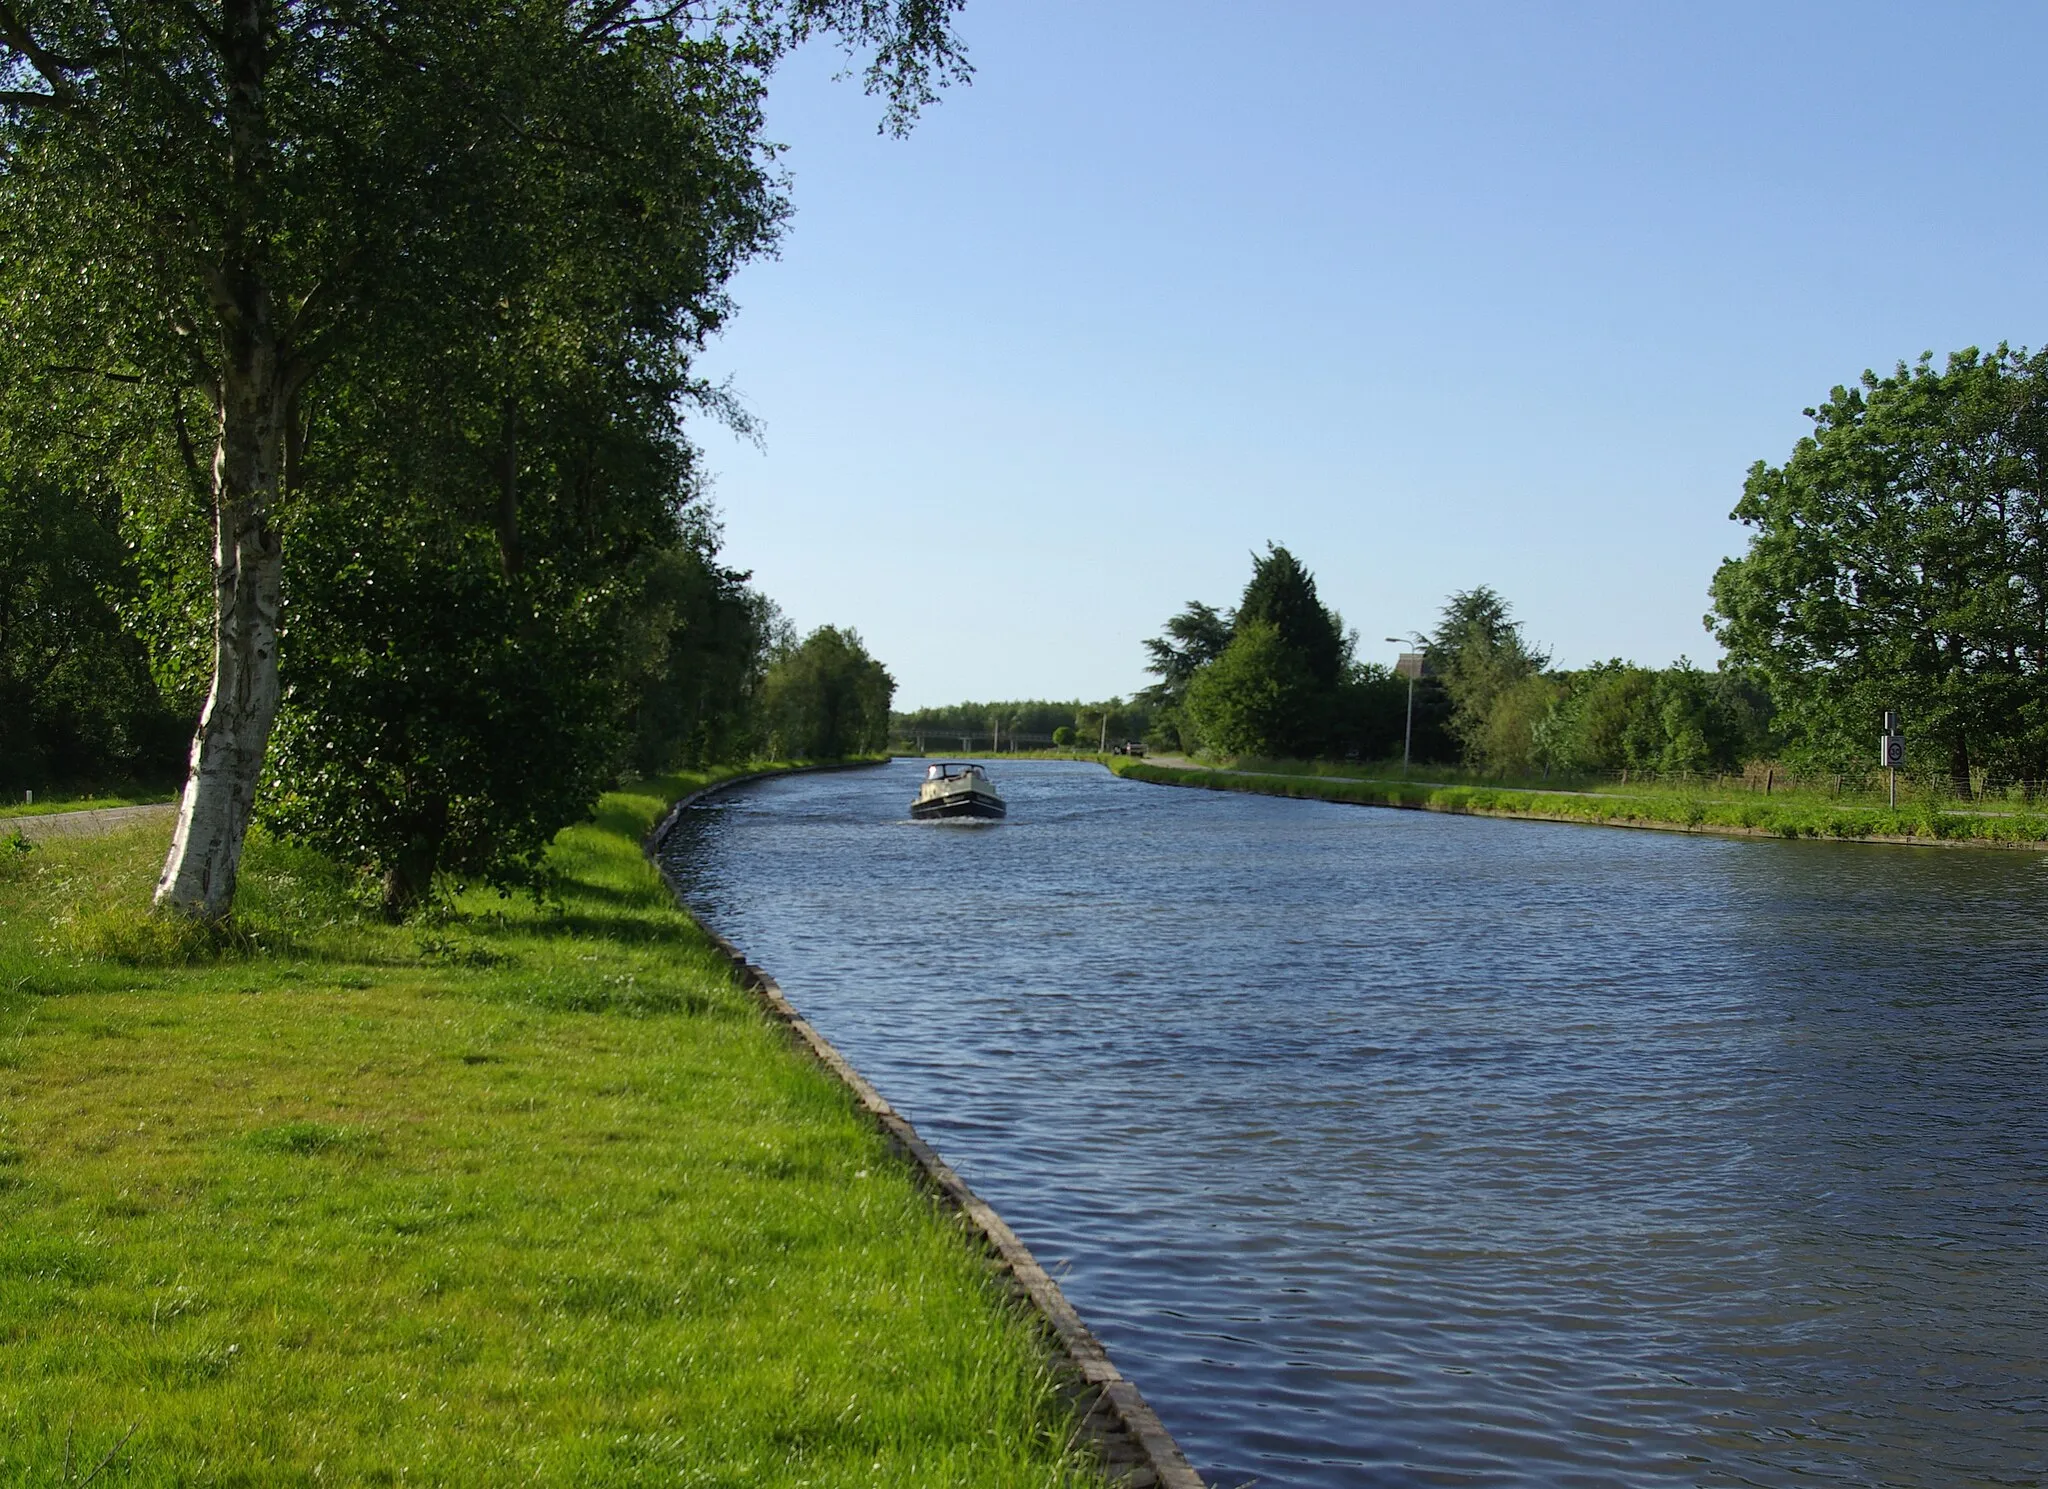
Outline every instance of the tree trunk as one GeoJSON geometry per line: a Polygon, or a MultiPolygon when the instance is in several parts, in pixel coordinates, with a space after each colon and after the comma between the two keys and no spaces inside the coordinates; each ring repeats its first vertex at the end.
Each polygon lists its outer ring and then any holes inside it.
{"type": "Polygon", "coordinates": [[[214,920],[232,910],[242,850],[280,692],[277,643],[281,579],[281,545],[269,518],[281,475],[289,399],[274,344],[238,347],[222,380],[220,429],[214,467],[216,593],[213,683],[194,738],[188,775],[172,843],[155,895],[155,907],[214,920]]]}
{"type": "Polygon", "coordinates": [[[1971,800],[1973,795],[1970,752],[1966,740],[1958,739],[1951,745],[1950,762],[1951,789],[1954,796],[1962,800],[1971,800]]]}
{"type": "Polygon", "coordinates": [[[280,693],[277,644],[281,585],[281,545],[270,519],[282,478],[302,370],[289,366],[266,269],[270,256],[262,225],[272,151],[265,90],[270,61],[266,0],[227,0],[215,38],[224,80],[230,186],[223,253],[204,283],[220,328],[219,363],[211,384],[219,420],[213,475],[216,591],[213,682],[197,729],[173,841],[154,898],[157,909],[213,919],[226,916],[233,907],[241,855],[280,693]]]}

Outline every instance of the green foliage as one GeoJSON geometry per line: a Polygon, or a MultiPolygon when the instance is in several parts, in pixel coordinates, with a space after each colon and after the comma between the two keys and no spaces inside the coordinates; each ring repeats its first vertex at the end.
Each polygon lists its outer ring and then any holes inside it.
{"type": "Polygon", "coordinates": [[[1236,610],[1227,617],[1197,601],[1167,623],[1168,637],[1148,640],[1149,670],[1162,679],[1143,696],[1160,707],[1157,741],[1170,747],[1224,754],[1315,754],[1342,739],[1371,733],[1363,712],[1380,699],[1367,678],[1353,679],[1352,643],[1337,617],[1319,602],[1313,577],[1286,548],[1269,542],[1265,556],[1254,555],[1253,572],[1236,610]]]}
{"type": "Polygon", "coordinates": [[[1229,644],[1218,658],[1198,672],[1189,687],[1183,709],[1184,719],[1207,752],[1225,755],[1295,756],[1315,753],[1326,731],[1327,691],[1320,686],[1304,651],[1289,643],[1271,621],[1240,619],[1229,644]]]}
{"type": "Polygon", "coordinates": [[[1535,730],[1533,760],[1564,771],[1646,771],[1683,774],[1734,769],[1769,752],[1769,705],[1757,684],[1732,671],[1702,672],[1683,659],[1661,672],[1615,660],[1578,671],[1550,675],[1559,695],[1535,730]]]}
{"type": "Polygon", "coordinates": [[[1429,665],[1451,702],[1449,729],[1460,743],[1465,759],[1506,768],[1522,768],[1534,757],[1534,734],[1555,693],[1540,677],[1549,657],[1527,643],[1507,601],[1492,589],[1482,586],[1451,595],[1426,650],[1429,665]]]}
{"type": "Polygon", "coordinates": [[[1137,700],[1155,712],[1148,728],[1140,732],[1158,746],[1172,750],[1193,748],[1192,731],[1183,739],[1182,710],[1188,688],[1198,671],[1221,655],[1230,640],[1234,616],[1200,601],[1189,601],[1184,610],[1165,621],[1165,635],[1143,641],[1149,658],[1145,668],[1160,680],[1140,692],[1137,700]]]}
{"type": "Polygon", "coordinates": [[[2048,355],[2000,348],[1958,352],[1939,370],[1926,357],[1883,378],[1867,371],[1857,388],[1835,388],[1784,466],[1753,466],[1734,516],[1753,530],[1748,553],[1723,565],[1713,580],[1713,622],[1734,666],[1756,670],[1777,705],[1790,758],[1841,769],[1870,760],[1884,710],[1903,713],[1911,757],[1936,760],[1966,792],[1973,768],[2031,781],[2048,774],[2048,696],[2042,685],[2048,661],[2048,355]]]}
{"type": "Polygon", "coordinates": [[[773,602],[747,585],[749,575],[722,567],[717,560],[715,532],[706,524],[693,524],[684,542],[662,553],[648,598],[656,614],[669,616],[660,659],[637,688],[629,762],[642,776],[746,758],[761,745],[760,689],[771,652],[785,624],[773,602]]]}
{"type": "Polygon", "coordinates": [[[134,624],[143,601],[143,576],[123,530],[123,493],[162,474],[123,466],[122,436],[152,400],[126,389],[98,405],[26,366],[0,342],[0,792],[9,797],[132,780],[170,780],[178,770],[192,717],[161,692],[134,624]]]}
{"type": "Polygon", "coordinates": [[[1350,662],[1352,648],[1344,634],[1340,619],[1320,603],[1313,577],[1287,549],[1269,542],[1265,556],[1254,556],[1254,569],[1235,614],[1233,635],[1254,622],[1272,626],[1282,645],[1297,655],[1314,687],[1325,691],[1335,688],[1350,662]]]}
{"type": "MultiPolygon", "coordinates": [[[[657,723],[698,731],[705,718],[679,707],[633,717],[649,690],[672,705],[694,658],[669,651],[703,593],[737,587],[708,550],[712,528],[688,509],[692,459],[672,420],[683,373],[660,358],[666,332],[624,321],[603,342],[577,291],[558,295],[543,275],[525,302],[525,331],[505,341],[403,341],[338,366],[329,398],[337,416],[302,452],[300,465],[321,499],[292,502],[288,512],[283,671],[285,689],[262,806],[271,827],[375,875],[394,918],[417,907],[443,872],[503,887],[536,884],[547,845],[560,828],[586,814],[635,741],[645,759],[663,754],[657,723]],[[419,401],[416,388],[430,369],[439,385],[435,399],[419,401]],[[545,346],[577,348],[560,361],[545,346]]],[[[558,245],[563,275],[603,274],[572,236],[558,245]]]]}
{"type": "MultiPolygon", "coordinates": [[[[0,15],[0,368],[31,401],[75,387],[91,415],[150,403],[111,443],[116,470],[183,469],[122,497],[129,533],[144,544],[134,625],[166,634],[153,659],[178,712],[223,669],[201,737],[220,767],[199,775],[211,816],[239,835],[267,748],[279,653],[293,653],[291,800],[276,803],[276,822],[385,873],[397,908],[415,900],[438,866],[464,866],[501,881],[530,871],[544,837],[587,805],[626,728],[621,669],[649,686],[635,747],[643,762],[699,757],[734,746],[761,639],[734,576],[708,573],[713,548],[677,530],[690,452],[678,421],[685,406],[734,418],[733,401],[693,372],[691,357],[732,310],[723,288],[741,263],[772,246],[787,210],[759,110],[770,72],[791,48],[824,33],[868,58],[864,76],[896,129],[967,67],[950,30],[956,0],[794,0],[729,8],[448,4],[354,9],[288,2],[229,10],[25,0],[0,15]],[[284,646],[267,637],[281,567],[292,608],[284,646]],[[487,577],[492,544],[507,583],[494,592],[487,577]],[[641,599],[639,635],[617,617],[641,599]]],[[[0,636],[0,685],[21,672],[55,727],[128,747],[111,703],[82,726],[47,644],[0,636]]],[[[231,903],[234,854],[203,835],[181,849],[179,903],[231,903]]],[[[141,693],[133,649],[91,644],[100,616],[70,593],[70,652],[131,675],[110,697],[141,693]]],[[[23,480],[0,451],[0,531],[12,526],[23,480]]],[[[35,578],[0,547],[7,592],[35,578]]]]}
{"type": "Polygon", "coordinates": [[[1164,637],[1149,638],[1143,643],[1150,659],[1145,669],[1161,679],[1141,694],[1146,701],[1162,707],[1178,706],[1197,670],[1220,655],[1229,642],[1234,617],[1200,601],[1189,601],[1184,610],[1166,620],[1164,637]]]}
{"type": "Polygon", "coordinates": [[[894,682],[884,666],[869,656],[856,631],[824,625],[774,659],[762,684],[762,711],[769,752],[775,758],[834,759],[881,752],[887,747],[894,682]]]}
{"type": "Polygon", "coordinates": [[[1112,743],[1144,738],[1153,728],[1157,712],[1149,703],[1115,698],[1096,702],[1040,700],[972,701],[892,714],[892,737],[909,744],[924,736],[932,748],[943,748],[964,738],[991,737],[999,730],[1006,751],[1015,743],[1052,739],[1057,747],[1061,730],[1066,730],[1066,744],[1093,749],[1104,739],[1112,743]]]}
{"type": "Polygon", "coordinates": [[[2037,848],[2048,842],[2048,814],[2024,809],[2007,814],[1943,811],[1938,801],[1926,796],[1892,810],[1882,805],[1847,805],[1814,796],[1770,797],[1748,794],[1711,794],[1698,789],[1570,791],[1418,781],[1392,777],[1335,776],[1296,769],[1184,769],[1116,759],[1109,764],[1118,774],[1155,784],[1225,790],[1354,804],[1613,826],[1652,827],[1773,837],[1961,843],[2037,848]]]}

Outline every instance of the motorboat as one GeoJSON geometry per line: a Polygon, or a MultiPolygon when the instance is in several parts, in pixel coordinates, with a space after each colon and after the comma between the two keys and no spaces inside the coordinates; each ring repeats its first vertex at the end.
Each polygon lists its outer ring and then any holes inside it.
{"type": "Polygon", "coordinates": [[[1002,819],[1007,815],[1005,802],[979,764],[963,762],[940,762],[929,765],[918,795],[911,807],[912,819],[919,820],[958,818],[1002,819]]]}

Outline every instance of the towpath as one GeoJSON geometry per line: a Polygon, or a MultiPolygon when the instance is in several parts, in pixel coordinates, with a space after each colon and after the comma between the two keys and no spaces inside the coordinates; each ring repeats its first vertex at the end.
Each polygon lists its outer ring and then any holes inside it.
{"type": "Polygon", "coordinates": [[[143,823],[172,820],[177,810],[177,803],[156,803],[141,805],[0,817],[0,839],[18,833],[32,841],[46,837],[96,835],[143,823]]]}

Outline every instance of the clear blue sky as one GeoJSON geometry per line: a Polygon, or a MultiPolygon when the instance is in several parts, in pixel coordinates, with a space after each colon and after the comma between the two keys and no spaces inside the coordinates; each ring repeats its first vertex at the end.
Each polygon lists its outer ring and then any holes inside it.
{"type": "Polygon", "coordinates": [[[961,22],[977,72],[901,141],[876,136],[877,106],[819,50],[779,77],[769,108],[798,209],[780,258],[751,265],[734,285],[741,312],[706,358],[765,426],[763,449],[701,427],[733,564],[749,568],[799,625],[852,624],[897,676],[899,708],[974,698],[1127,694],[1146,683],[1140,641],[1189,598],[1232,604],[1267,538],[1293,547],[1374,658],[1392,659],[1380,637],[1430,625],[1449,591],[1492,584],[1560,663],[1718,655],[1700,620],[1713,567],[1744,544],[1728,515],[1751,461],[1782,461],[1829,387],[1928,350],[2046,341],[2048,6],[1215,3],[1182,0],[972,0],[961,22]]]}

